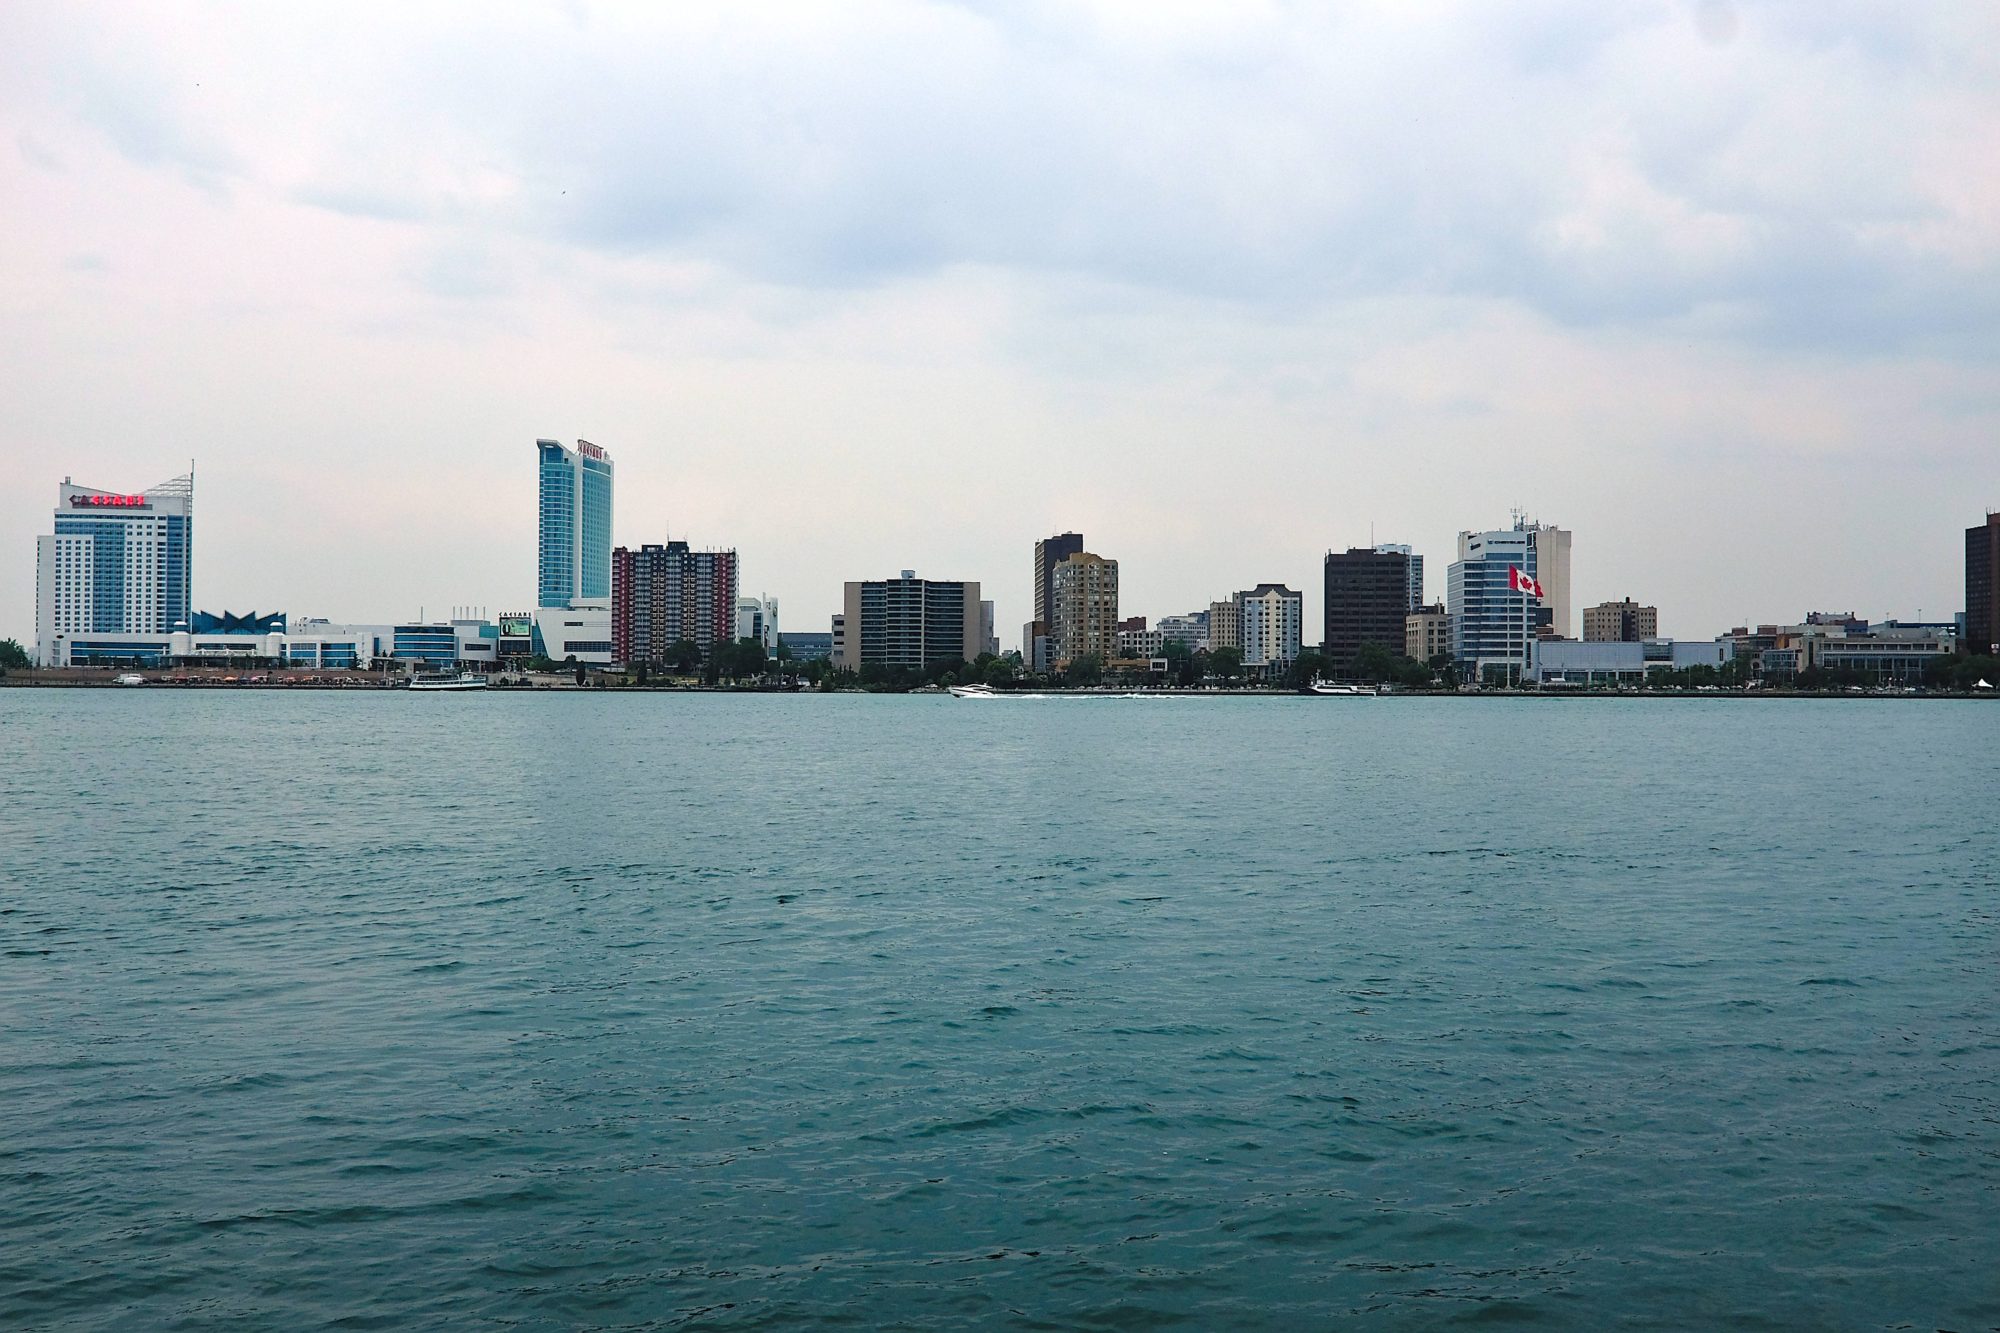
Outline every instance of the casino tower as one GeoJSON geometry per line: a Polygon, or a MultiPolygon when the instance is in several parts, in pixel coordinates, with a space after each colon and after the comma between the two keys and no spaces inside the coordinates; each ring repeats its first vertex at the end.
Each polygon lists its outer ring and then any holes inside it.
{"type": "Polygon", "coordinates": [[[60,660],[59,640],[76,645],[99,636],[166,633],[187,628],[191,613],[193,471],[139,493],[119,493],[76,485],[67,477],[60,487],[52,533],[37,538],[37,653],[44,664],[60,660]]]}

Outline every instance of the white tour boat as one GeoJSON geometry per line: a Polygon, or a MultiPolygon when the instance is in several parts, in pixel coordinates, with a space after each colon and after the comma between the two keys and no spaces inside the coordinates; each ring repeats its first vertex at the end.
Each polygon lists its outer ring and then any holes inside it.
{"type": "Polygon", "coordinates": [[[1338,684],[1315,680],[1308,687],[1308,691],[1314,695],[1337,696],[1372,696],[1377,692],[1371,687],[1355,684],[1338,684]]]}
{"type": "Polygon", "coordinates": [[[478,690],[488,688],[490,680],[482,674],[471,672],[455,673],[421,673],[412,677],[409,688],[414,691],[457,691],[478,690]]]}

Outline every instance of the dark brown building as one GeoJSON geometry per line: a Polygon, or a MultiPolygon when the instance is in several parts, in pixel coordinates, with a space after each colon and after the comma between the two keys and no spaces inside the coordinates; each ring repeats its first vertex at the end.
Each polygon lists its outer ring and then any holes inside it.
{"type": "Polygon", "coordinates": [[[1965,591],[1966,628],[1965,649],[1968,653],[2000,655],[2000,512],[1988,512],[1985,524],[1966,530],[1965,591]]]}
{"type": "Polygon", "coordinates": [[[1054,569],[1069,556],[1084,551],[1084,539],[1080,533],[1069,532],[1036,541],[1034,549],[1034,591],[1033,620],[1052,627],[1055,617],[1054,588],[1054,569]]]}
{"type": "Polygon", "coordinates": [[[1396,654],[1404,651],[1406,619],[1411,610],[1411,555],[1403,552],[1352,548],[1343,553],[1329,553],[1324,560],[1324,652],[1337,669],[1348,666],[1365,643],[1375,643],[1396,654]]]}

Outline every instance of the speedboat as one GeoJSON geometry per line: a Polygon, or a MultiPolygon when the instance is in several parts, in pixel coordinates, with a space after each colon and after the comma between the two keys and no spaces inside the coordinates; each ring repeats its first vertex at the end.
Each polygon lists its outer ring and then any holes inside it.
{"type": "Polygon", "coordinates": [[[487,677],[481,674],[472,672],[455,673],[422,673],[412,677],[409,688],[414,691],[461,691],[485,689],[489,684],[487,677]]]}
{"type": "Polygon", "coordinates": [[[950,693],[954,698],[971,699],[996,698],[998,694],[989,685],[976,684],[956,685],[948,687],[950,693]]]}
{"type": "Polygon", "coordinates": [[[1338,684],[1315,680],[1308,687],[1308,692],[1315,695],[1338,696],[1373,696],[1376,692],[1373,688],[1356,684],[1338,684]]]}
{"type": "Polygon", "coordinates": [[[134,686],[146,684],[145,676],[135,673],[125,673],[117,676],[114,683],[123,686],[134,686]]]}

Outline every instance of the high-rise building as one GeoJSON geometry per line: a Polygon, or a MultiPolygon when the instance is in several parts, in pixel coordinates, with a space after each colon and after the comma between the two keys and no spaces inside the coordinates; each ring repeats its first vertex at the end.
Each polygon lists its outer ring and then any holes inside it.
{"type": "Polygon", "coordinates": [[[1236,595],[1227,600],[1212,602],[1207,613],[1208,646],[1211,652],[1224,648],[1241,649],[1243,645],[1240,634],[1241,626],[1240,609],[1236,595]]]}
{"type": "Polygon", "coordinates": [[[553,440],[537,440],[539,467],[539,520],[538,607],[569,608],[580,602],[603,603],[611,597],[613,462],[602,448],[580,439],[573,450],[553,440]]]}
{"type": "Polygon", "coordinates": [[[165,634],[190,627],[191,603],[193,472],[137,494],[118,493],[77,486],[67,477],[59,488],[52,533],[37,538],[37,653],[43,663],[71,660],[67,647],[84,641],[108,643],[121,634],[165,634]]]}
{"type": "Polygon", "coordinates": [[[1582,614],[1584,642],[1637,642],[1658,638],[1658,613],[1656,607],[1638,604],[1628,597],[1622,601],[1601,603],[1584,609],[1582,614]]]}
{"type": "Polygon", "coordinates": [[[857,671],[866,665],[923,670],[935,665],[975,659],[981,650],[983,630],[978,581],[943,581],[918,578],[913,570],[904,570],[897,579],[845,583],[842,615],[835,619],[835,665],[857,671]]]}
{"type": "Polygon", "coordinates": [[[995,657],[999,657],[999,642],[997,633],[996,606],[993,600],[987,599],[980,602],[981,624],[981,650],[983,654],[995,657]]]}
{"type": "Polygon", "coordinates": [[[612,553],[613,589],[611,600],[611,658],[627,664],[665,662],[676,643],[694,642],[705,660],[719,642],[731,638],[737,629],[738,563],[735,550],[692,550],[684,540],[643,545],[636,552],[620,546],[612,553]]]}
{"type": "Polygon", "coordinates": [[[1966,529],[1964,650],[1970,653],[2000,655],[2000,512],[1988,512],[1985,524],[1966,529]]]}
{"type": "Polygon", "coordinates": [[[1414,609],[1410,601],[1412,561],[1420,560],[1406,547],[1349,548],[1345,553],[1328,552],[1324,562],[1324,651],[1337,668],[1350,664],[1364,644],[1374,643],[1396,654],[1404,651],[1406,619],[1414,609]]]}
{"type": "Polygon", "coordinates": [[[1281,584],[1267,583],[1237,594],[1235,600],[1239,615],[1239,641],[1244,667],[1280,671],[1300,655],[1303,595],[1281,584]]]}
{"type": "Polygon", "coordinates": [[[1569,604],[1571,533],[1518,517],[1510,530],[1459,533],[1458,558],[1448,569],[1447,608],[1450,615],[1454,657],[1481,677],[1491,667],[1516,680],[1526,664],[1528,641],[1542,636],[1571,637],[1569,604]],[[1539,600],[1512,588],[1511,570],[1517,569],[1540,582],[1544,595],[1539,600]]]}
{"type": "Polygon", "coordinates": [[[1088,552],[1072,552],[1054,567],[1052,595],[1053,635],[1058,665],[1090,655],[1104,660],[1116,656],[1118,610],[1119,562],[1088,552]]]}
{"type": "Polygon", "coordinates": [[[1376,553],[1401,555],[1408,558],[1409,581],[1407,611],[1415,612],[1424,606],[1424,561],[1422,556],[1415,553],[1408,544],[1378,544],[1372,548],[1376,553]]]}
{"type": "Polygon", "coordinates": [[[1084,551],[1084,542],[1081,534],[1069,532],[1036,541],[1034,549],[1034,592],[1033,619],[1046,627],[1045,633],[1053,634],[1054,616],[1054,569],[1064,558],[1084,551]]]}

